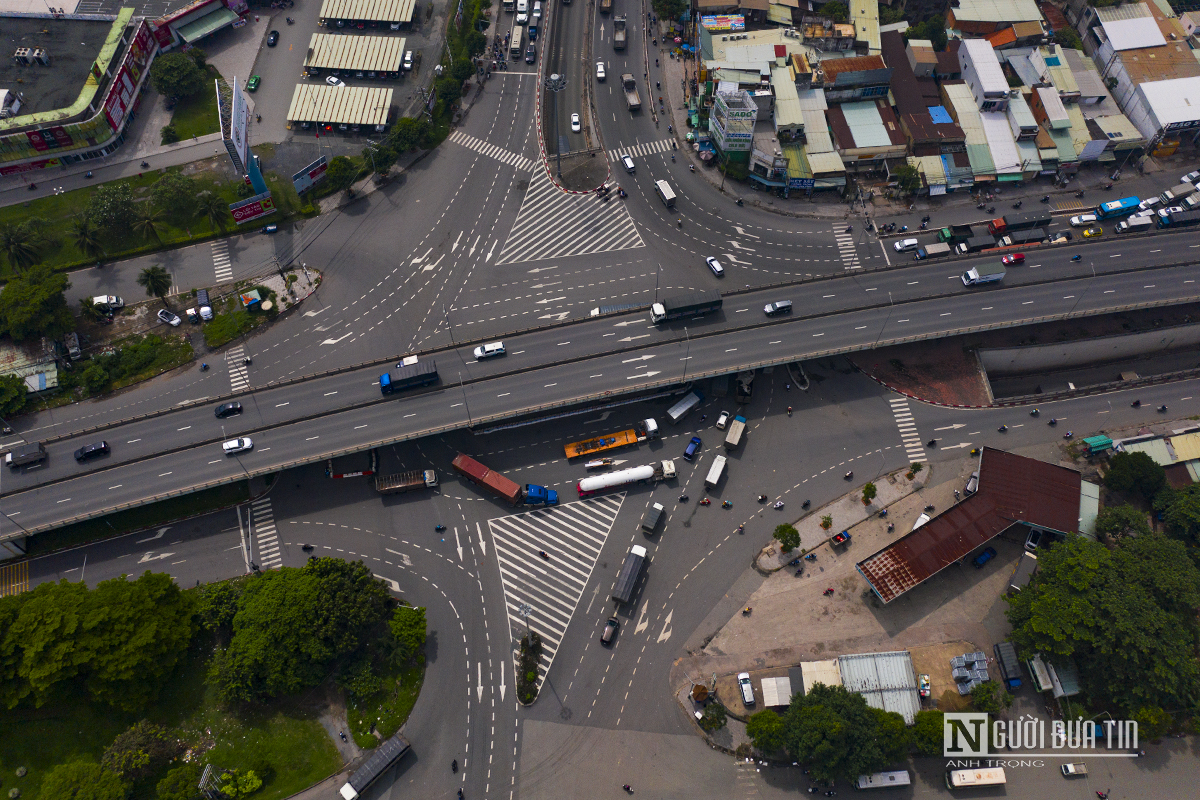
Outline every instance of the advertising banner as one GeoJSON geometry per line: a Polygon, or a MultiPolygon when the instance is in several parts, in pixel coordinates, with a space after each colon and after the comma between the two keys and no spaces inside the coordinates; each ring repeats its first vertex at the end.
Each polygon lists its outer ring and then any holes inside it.
{"type": "Polygon", "coordinates": [[[230,211],[235,221],[238,225],[263,217],[276,211],[270,191],[230,205],[230,211]]]}
{"type": "Polygon", "coordinates": [[[234,77],[232,89],[232,107],[230,123],[230,138],[242,165],[246,164],[249,158],[248,147],[249,108],[245,95],[240,87],[237,77],[234,77]]]}
{"type": "Polygon", "coordinates": [[[745,23],[744,16],[740,15],[706,15],[701,17],[701,23],[709,32],[730,31],[740,31],[745,30],[745,23]]]}
{"type": "Polygon", "coordinates": [[[324,155],[295,174],[291,177],[296,191],[299,195],[326,177],[327,159],[324,155]]]}

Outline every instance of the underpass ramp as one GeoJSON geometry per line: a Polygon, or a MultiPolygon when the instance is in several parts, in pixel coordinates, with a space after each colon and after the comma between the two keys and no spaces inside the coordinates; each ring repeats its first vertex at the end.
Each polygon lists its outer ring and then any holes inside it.
{"type": "Polygon", "coordinates": [[[501,576],[510,628],[515,636],[524,635],[527,618],[520,613],[523,603],[531,608],[527,621],[529,629],[539,634],[544,642],[539,674],[538,687],[546,677],[575,610],[583,594],[607,537],[625,499],[625,492],[493,519],[488,524],[501,576]],[[541,549],[551,556],[548,561],[539,556],[541,549]]]}

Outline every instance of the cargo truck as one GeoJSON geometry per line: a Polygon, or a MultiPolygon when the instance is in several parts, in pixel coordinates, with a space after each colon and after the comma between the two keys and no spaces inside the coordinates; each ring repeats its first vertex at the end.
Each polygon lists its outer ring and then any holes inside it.
{"type": "Polygon", "coordinates": [[[667,181],[658,179],[655,183],[655,190],[662,201],[667,208],[674,208],[676,200],[676,196],[667,181]]]}
{"type": "Polygon", "coordinates": [[[713,291],[697,292],[669,297],[651,305],[651,320],[656,324],[675,319],[686,318],[700,316],[721,309],[723,302],[720,293],[713,291]]]}
{"type": "Polygon", "coordinates": [[[1046,211],[1031,211],[1031,212],[1007,214],[1000,218],[994,219],[988,224],[988,232],[994,236],[1014,231],[1048,227],[1052,221],[1051,215],[1046,211]]]}
{"type": "Polygon", "coordinates": [[[915,255],[916,260],[921,260],[945,256],[950,254],[951,248],[949,244],[941,243],[935,243],[933,244],[925,245],[918,248],[915,255]]]}
{"type": "Polygon", "coordinates": [[[611,12],[612,6],[612,0],[599,0],[599,9],[600,13],[606,14],[611,12]]]}
{"type": "Polygon", "coordinates": [[[616,488],[654,481],[654,482],[676,478],[675,464],[671,459],[649,465],[629,468],[605,474],[586,477],[577,483],[577,490],[581,498],[590,496],[594,494],[616,488]]]}
{"type": "Polygon", "coordinates": [[[1200,210],[1187,211],[1172,213],[1164,217],[1160,216],[1157,223],[1159,227],[1164,227],[1175,228],[1193,225],[1200,223],[1200,210]]]}
{"type": "Polygon", "coordinates": [[[1010,642],[1001,642],[994,645],[994,651],[997,665],[1006,686],[1011,689],[1019,688],[1022,684],[1020,669],[1020,665],[1014,645],[1010,642]]]}
{"type": "Polygon", "coordinates": [[[725,440],[724,445],[727,450],[735,449],[739,445],[746,428],[747,421],[743,416],[737,415],[733,419],[729,426],[725,440]]]}
{"type": "Polygon", "coordinates": [[[655,502],[650,505],[643,518],[641,525],[642,530],[648,533],[653,533],[656,529],[665,509],[660,503],[655,502]]]}
{"type": "Polygon", "coordinates": [[[967,225],[951,225],[953,226],[943,227],[938,231],[937,238],[939,243],[954,244],[969,239],[974,235],[971,226],[967,225]]]}
{"type": "Polygon", "coordinates": [[[632,74],[626,73],[621,76],[623,89],[626,97],[628,109],[632,112],[640,109],[640,99],[636,85],[636,82],[632,74]]]}
{"type": "Polygon", "coordinates": [[[503,475],[488,468],[472,458],[460,453],[452,462],[452,468],[470,482],[479,486],[512,506],[517,506],[524,501],[534,504],[556,505],[558,501],[557,492],[538,485],[527,484],[524,488],[503,475]]]}
{"type": "Polygon", "coordinates": [[[1006,271],[1003,265],[982,265],[971,268],[962,274],[962,281],[965,286],[979,285],[988,283],[999,282],[1004,278],[1006,271]]]}
{"type": "Polygon", "coordinates": [[[1149,216],[1132,218],[1117,223],[1114,230],[1116,234],[1127,233],[1146,232],[1150,230],[1154,227],[1154,220],[1149,216]]]}
{"type": "Polygon", "coordinates": [[[379,777],[390,769],[392,765],[407,753],[412,748],[406,738],[397,733],[378,747],[359,769],[355,771],[341,788],[339,794],[342,800],[355,800],[379,777]]]}
{"type": "Polygon", "coordinates": [[[4,459],[5,464],[14,470],[22,466],[41,462],[46,459],[47,453],[43,444],[38,441],[15,446],[11,451],[5,454],[4,459]]]}
{"type": "MultiPolygon", "coordinates": [[[[613,19],[613,44],[614,50],[620,51],[625,49],[626,45],[626,17],[623,15],[616,15],[613,19]]],[[[606,0],[601,0],[602,4],[606,0]]],[[[611,0],[607,0],[610,4],[611,0]]]]}
{"type": "Polygon", "coordinates": [[[643,308],[644,304],[621,304],[602,306],[592,309],[589,314],[590,317],[596,317],[613,313],[618,313],[643,308]]]}
{"type": "Polygon", "coordinates": [[[659,431],[656,420],[649,418],[636,423],[633,428],[583,441],[565,445],[564,449],[567,459],[587,456],[613,449],[637,444],[648,439],[658,438],[659,431]]]}
{"type": "Polygon", "coordinates": [[[727,461],[726,456],[718,454],[714,458],[713,463],[705,479],[705,485],[711,490],[715,489],[723,476],[726,466],[727,461]]]}
{"type": "Polygon", "coordinates": [[[667,415],[672,424],[676,424],[693,409],[697,407],[703,400],[703,394],[697,391],[694,391],[689,393],[667,410],[667,415]]]}
{"type": "Polygon", "coordinates": [[[380,375],[379,382],[381,393],[385,395],[421,386],[429,385],[437,382],[439,377],[435,361],[431,360],[419,362],[414,359],[408,359],[398,364],[396,370],[380,375]]]}
{"type": "Polygon", "coordinates": [[[1011,232],[997,240],[997,245],[1002,247],[1023,246],[1040,243],[1046,239],[1047,235],[1045,230],[1040,228],[1028,230],[1011,232]]]}
{"type": "Polygon", "coordinates": [[[625,604],[631,601],[639,577],[647,554],[645,547],[635,544],[631,549],[624,562],[619,573],[610,598],[619,604],[625,604]]]}
{"type": "Polygon", "coordinates": [[[956,245],[955,252],[960,255],[977,252],[994,247],[995,247],[995,239],[991,236],[982,235],[973,237],[956,245]]]}
{"type": "Polygon", "coordinates": [[[392,474],[375,476],[375,489],[382,494],[404,493],[425,488],[434,488],[439,484],[435,470],[415,470],[392,474]]]}
{"type": "Polygon", "coordinates": [[[1196,192],[1196,187],[1190,183],[1183,183],[1175,187],[1162,193],[1160,197],[1164,206],[1168,206],[1176,204],[1196,192]]]}

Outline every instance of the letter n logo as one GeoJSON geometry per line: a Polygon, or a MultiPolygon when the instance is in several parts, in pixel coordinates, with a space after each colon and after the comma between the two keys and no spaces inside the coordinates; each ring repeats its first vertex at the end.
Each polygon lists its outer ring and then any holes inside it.
{"type": "Polygon", "coordinates": [[[988,755],[988,742],[987,735],[988,715],[984,713],[946,712],[944,716],[943,731],[943,743],[944,757],[950,758],[979,757],[988,755]]]}

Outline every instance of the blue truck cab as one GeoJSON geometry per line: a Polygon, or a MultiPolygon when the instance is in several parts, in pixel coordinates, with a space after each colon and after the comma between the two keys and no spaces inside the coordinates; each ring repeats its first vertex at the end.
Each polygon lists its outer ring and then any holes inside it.
{"type": "Polygon", "coordinates": [[[525,484],[525,504],[533,505],[557,506],[559,502],[557,491],[539,485],[529,484],[525,484]]]}

